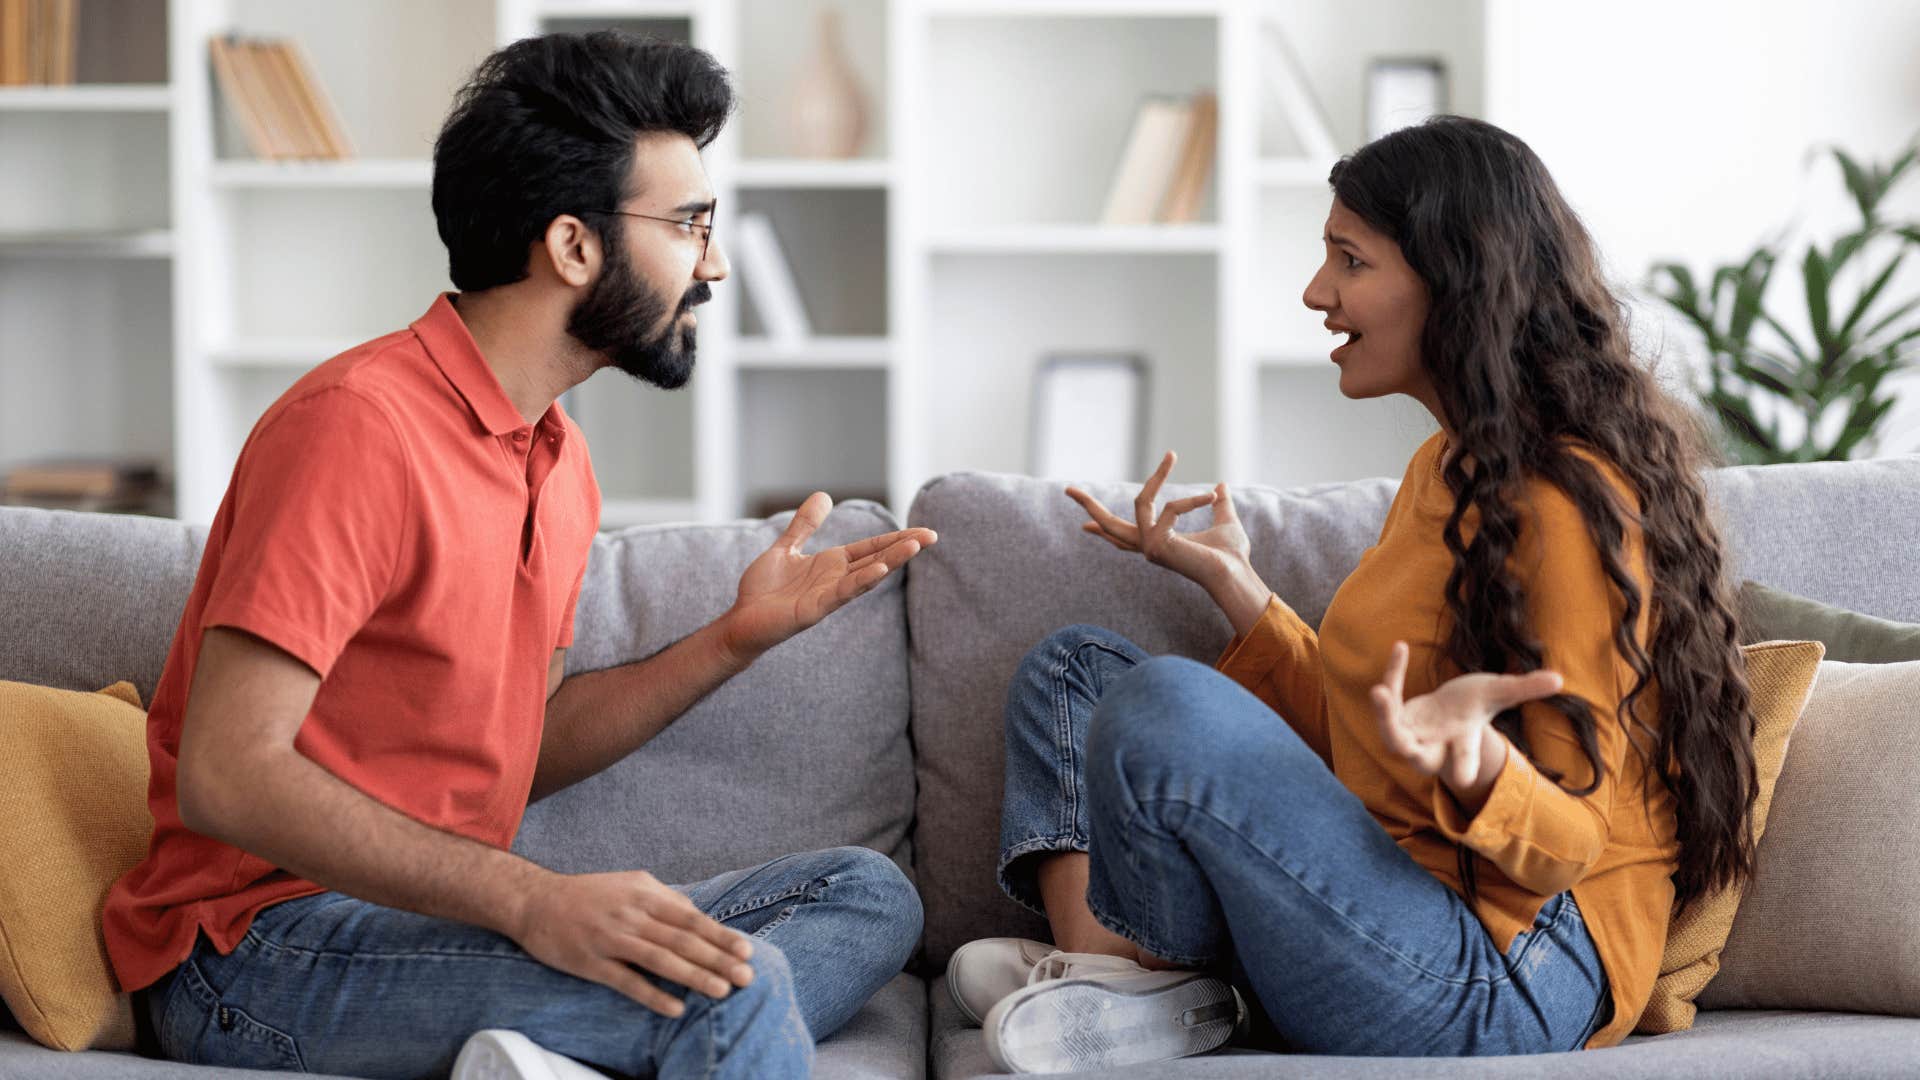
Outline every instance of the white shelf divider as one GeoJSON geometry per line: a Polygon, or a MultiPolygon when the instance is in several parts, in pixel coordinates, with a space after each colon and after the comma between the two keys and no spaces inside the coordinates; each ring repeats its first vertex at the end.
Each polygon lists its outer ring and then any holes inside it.
{"type": "Polygon", "coordinates": [[[0,233],[0,258],[50,257],[55,258],[169,259],[174,253],[173,233],[167,229],[89,232],[83,231],[20,233],[0,233]]]}
{"type": "Polygon", "coordinates": [[[1001,225],[944,229],[933,233],[927,243],[935,254],[1030,255],[1063,254],[1172,254],[1217,253],[1222,243],[1222,231],[1215,225],[1158,225],[1136,226],[1046,224],[1042,225],[1001,225]]]}
{"type": "Polygon", "coordinates": [[[163,84],[76,84],[56,86],[16,86],[0,88],[0,112],[95,112],[112,113],[167,112],[174,102],[171,86],[163,84]]]}
{"type": "Polygon", "coordinates": [[[208,358],[215,367],[227,369],[309,369],[359,344],[360,340],[345,338],[244,338],[212,346],[207,351],[208,358]]]}
{"type": "Polygon", "coordinates": [[[1265,158],[1258,163],[1256,171],[1259,182],[1263,185],[1271,187],[1303,187],[1317,189],[1325,189],[1329,172],[1337,159],[1297,158],[1265,158]]]}
{"type": "Polygon", "coordinates": [[[741,369],[760,370],[791,369],[814,370],[849,369],[886,369],[895,350],[893,341],[883,337],[815,337],[795,346],[764,338],[740,337],[736,343],[736,360],[741,369]]]}
{"type": "Polygon", "coordinates": [[[811,160],[760,159],[743,161],[736,166],[733,179],[739,188],[822,189],[887,187],[893,180],[893,164],[885,159],[811,160]]]}
{"type": "Polygon", "coordinates": [[[237,159],[217,161],[211,166],[210,179],[214,187],[228,189],[270,188],[349,189],[427,189],[431,187],[432,165],[431,160],[355,159],[340,161],[281,161],[237,159]]]}

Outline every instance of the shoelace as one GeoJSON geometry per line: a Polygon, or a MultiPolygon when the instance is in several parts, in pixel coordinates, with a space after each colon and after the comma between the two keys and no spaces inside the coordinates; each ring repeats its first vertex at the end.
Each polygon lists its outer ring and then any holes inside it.
{"type": "Polygon", "coordinates": [[[1031,970],[1027,979],[1027,985],[1077,974],[1104,972],[1127,972],[1145,970],[1136,962],[1129,959],[1103,954],[1074,953],[1056,950],[1041,959],[1031,970]]]}

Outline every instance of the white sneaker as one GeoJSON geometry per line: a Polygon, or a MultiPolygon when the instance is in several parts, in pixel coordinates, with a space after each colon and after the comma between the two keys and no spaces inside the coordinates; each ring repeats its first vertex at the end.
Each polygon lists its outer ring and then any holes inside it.
{"type": "Polygon", "coordinates": [[[997,1067],[1010,1072],[1069,1072],[1175,1059],[1210,1052],[1226,1044],[1245,1020],[1246,1009],[1235,988],[1221,979],[1190,971],[1150,971],[1131,961],[1105,956],[1097,967],[1081,959],[1087,954],[1056,954],[1035,965],[1027,986],[1001,999],[988,1013],[982,1026],[988,1054],[997,1067]]]}
{"type": "Polygon", "coordinates": [[[978,1027],[987,1012],[1001,999],[1027,985],[1031,972],[1042,959],[1057,951],[1050,944],[1030,939],[1000,937],[973,940],[961,946],[951,957],[947,970],[947,984],[952,1000],[969,1023],[978,1027]]]}
{"type": "Polygon", "coordinates": [[[467,1039],[453,1066],[449,1080],[607,1080],[606,1075],[563,1055],[546,1050],[521,1033],[501,1028],[479,1031],[467,1039]]]}

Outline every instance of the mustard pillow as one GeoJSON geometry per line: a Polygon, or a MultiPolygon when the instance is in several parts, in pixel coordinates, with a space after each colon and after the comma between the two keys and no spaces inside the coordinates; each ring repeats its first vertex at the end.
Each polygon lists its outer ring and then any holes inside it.
{"type": "MultiPolygon", "coordinates": [[[[1753,829],[1756,845],[1762,834],[1792,730],[1810,694],[1825,648],[1821,643],[1776,641],[1743,646],[1755,725],[1754,745],[1758,790],[1753,815],[1753,829]]],[[[1695,1000],[1719,970],[1721,954],[1729,938],[1741,897],[1740,890],[1725,889],[1703,896],[1670,923],[1660,974],[1634,1031],[1639,1034],[1661,1034],[1691,1028],[1696,1012],[1695,1000]]]]}
{"type": "Polygon", "coordinates": [[[107,960],[100,913],[109,886],[145,856],[154,825],[146,803],[148,776],[145,715],[133,684],[124,681],[93,694],[0,681],[0,844],[0,997],[29,1036],[58,1050],[133,1049],[136,1034],[129,996],[119,992],[107,960]]]}

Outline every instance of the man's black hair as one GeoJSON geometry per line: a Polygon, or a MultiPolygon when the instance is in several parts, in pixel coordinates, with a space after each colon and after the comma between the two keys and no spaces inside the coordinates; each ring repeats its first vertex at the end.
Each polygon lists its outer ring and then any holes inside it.
{"type": "MultiPolygon", "coordinates": [[[[439,233],[448,250],[452,283],[461,291],[479,291],[525,279],[528,251],[557,215],[615,207],[625,198],[636,138],[647,132],[679,132],[703,149],[720,133],[735,99],[726,70],[707,53],[689,45],[607,30],[583,34],[553,34],[519,40],[489,55],[461,90],[435,144],[432,202],[439,233]]],[[[583,219],[609,242],[618,240],[620,218],[595,213],[583,219]]]]}

